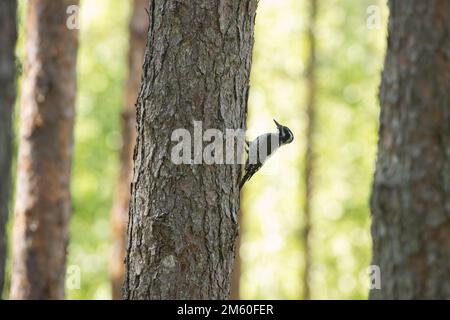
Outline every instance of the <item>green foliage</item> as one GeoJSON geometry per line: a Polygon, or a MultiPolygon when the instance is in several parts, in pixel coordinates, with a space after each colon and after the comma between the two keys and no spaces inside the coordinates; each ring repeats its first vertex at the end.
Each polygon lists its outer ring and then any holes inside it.
{"type": "Polygon", "coordinates": [[[111,236],[110,213],[118,169],[118,152],[121,143],[120,130],[120,113],[123,107],[128,45],[128,21],[130,2],[124,1],[94,0],[96,1],[81,1],[81,18],[80,45],[78,61],[78,88],[72,187],[73,207],[68,264],[81,267],[81,290],[67,290],[68,298],[85,299],[107,299],[111,297],[111,288],[109,278],[109,262],[111,254],[111,236]]]}

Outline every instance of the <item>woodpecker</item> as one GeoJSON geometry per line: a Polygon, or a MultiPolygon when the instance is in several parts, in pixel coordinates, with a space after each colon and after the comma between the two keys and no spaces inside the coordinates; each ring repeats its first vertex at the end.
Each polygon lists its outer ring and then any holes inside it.
{"type": "Polygon", "coordinates": [[[245,164],[244,175],[240,182],[239,189],[258,171],[271,155],[273,155],[280,146],[291,143],[294,138],[292,131],[287,127],[280,124],[274,119],[278,132],[274,133],[267,133],[259,136],[254,140],[250,142],[246,141],[247,147],[246,151],[248,156],[245,164]]]}

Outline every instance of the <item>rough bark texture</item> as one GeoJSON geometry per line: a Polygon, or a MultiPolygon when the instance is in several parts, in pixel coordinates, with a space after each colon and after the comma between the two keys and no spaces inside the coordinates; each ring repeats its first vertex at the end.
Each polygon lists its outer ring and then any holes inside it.
{"type": "MultiPolygon", "coordinates": [[[[242,220],[243,222],[242,216],[243,212],[242,207],[239,212],[238,222],[239,228],[237,237],[236,242],[236,246],[235,259],[232,274],[230,299],[235,300],[240,300],[240,290],[241,268],[241,262],[240,253],[242,233],[242,220]]],[[[243,199],[243,194],[241,191],[241,202],[243,199]]]]}
{"type": "Polygon", "coordinates": [[[113,249],[113,254],[111,264],[112,295],[113,299],[122,299],[122,288],[125,270],[124,263],[126,248],[126,229],[128,218],[131,184],[133,172],[133,152],[136,139],[136,132],[135,128],[136,120],[136,116],[135,104],[138,96],[141,79],[147,35],[148,25],[148,17],[146,11],[149,1],[147,0],[134,0],[132,13],[129,25],[129,34],[130,38],[129,43],[128,64],[129,64],[126,99],[122,116],[122,147],[120,155],[120,173],[117,184],[116,196],[112,211],[113,249]]]}
{"type": "Polygon", "coordinates": [[[144,66],[144,78],[137,105],[137,143],[134,156],[135,161],[129,224],[124,297],[128,299],[222,299],[229,298],[239,206],[238,180],[240,176],[240,165],[174,165],[171,160],[171,150],[175,143],[171,142],[171,134],[175,129],[186,128],[192,133],[194,120],[203,120],[203,129],[216,128],[225,133],[225,129],[236,129],[245,127],[256,6],[257,0],[186,1],[166,0],[152,0],[150,6],[150,24],[149,37],[144,66]]]}
{"type": "Polygon", "coordinates": [[[304,224],[303,228],[302,241],[304,245],[304,251],[303,258],[304,267],[302,280],[303,290],[303,299],[308,300],[311,298],[310,287],[310,279],[312,259],[310,235],[311,231],[311,220],[313,192],[314,164],[314,148],[315,118],[316,76],[316,45],[315,30],[317,10],[317,0],[310,0],[309,17],[309,23],[307,31],[307,35],[309,46],[309,55],[306,72],[307,94],[307,104],[306,113],[308,120],[308,124],[306,130],[306,149],[304,162],[305,164],[303,172],[305,193],[304,208],[304,224]]]}
{"type": "Polygon", "coordinates": [[[0,300],[2,296],[2,290],[4,286],[5,274],[5,264],[7,252],[7,239],[6,228],[8,217],[11,183],[11,170],[12,152],[13,130],[13,113],[16,96],[16,88],[15,84],[16,74],[15,48],[17,39],[17,26],[16,22],[17,8],[17,0],[0,1],[0,102],[0,300]]]}
{"type": "Polygon", "coordinates": [[[77,30],[69,30],[66,25],[66,8],[78,2],[73,0],[33,0],[28,2],[26,54],[22,99],[15,217],[13,235],[13,267],[11,291],[11,299],[62,299],[64,295],[64,283],[66,254],[70,208],[70,180],[76,83],[77,30]]]}
{"type": "Polygon", "coordinates": [[[410,1],[389,1],[390,13],[388,46],[380,93],[381,109],[379,136],[379,151],[371,204],[372,208],[373,264],[381,267],[381,290],[370,290],[371,299],[450,299],[450,69],[450,0],[410,1]]]}

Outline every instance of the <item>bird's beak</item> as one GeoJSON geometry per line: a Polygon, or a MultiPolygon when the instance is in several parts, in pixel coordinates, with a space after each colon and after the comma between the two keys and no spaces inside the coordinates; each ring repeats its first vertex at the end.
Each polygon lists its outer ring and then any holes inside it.
{"type": "Polygon", "coordinates": [[[278,128],[282,126],[274,119],[273,120],[277,126],[278,128]]]}

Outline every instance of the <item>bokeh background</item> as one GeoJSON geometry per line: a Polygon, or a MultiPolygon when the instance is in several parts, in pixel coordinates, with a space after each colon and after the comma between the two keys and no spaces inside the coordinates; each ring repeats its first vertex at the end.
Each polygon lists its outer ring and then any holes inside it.
{"type": "MultiPolygon", "coordinates": [[[[312,198],[312,223],[311,246],[312,254],[311,295],[313,299],[366,299],[368,292],[368,276],[366,268],[370,263],[371,251],[369,197],[375,161],[379,106],[377,97],[386,41],[387,7],[383,0],[318,0],[317,28],[314,32],[317,44],[317,78],[316,107],[314,191],[312,198]],[[380,28],[368,28],[369,7],[374,5],[382,11],[380,28]]],[[[303,255],[304,245],[301,234],[304,220],[303,208],[304,200],[303,165],[305,149],[306,101],[305,64],[308,56],[307,29],[309,0],[260,0],[257,14],[248,125],[254,135],[274,130],[273,118],[290,127],[295,135],[294,143],[280,150],[250,182],[243,192],[240,296],[244,299],[302,299],[303,255]]],[[[111,253],[111,207],[117,178],[121,143],[120,116],[124,101],[128,45],[128,23],[132,3],[128,0],[81,0],[80,48],[78,62],[78,89],[72,188],[73,204],[68,265],[75,265],[81,269],[81,289],[67,291],[68,299],[111,299],[109,268],[111,253]]],[[[24,58],[24,20],[26,0],[20,0],[18,58],[24,58]]],[[[17,104],[16,119],[20,111],[17,104]]]]}

